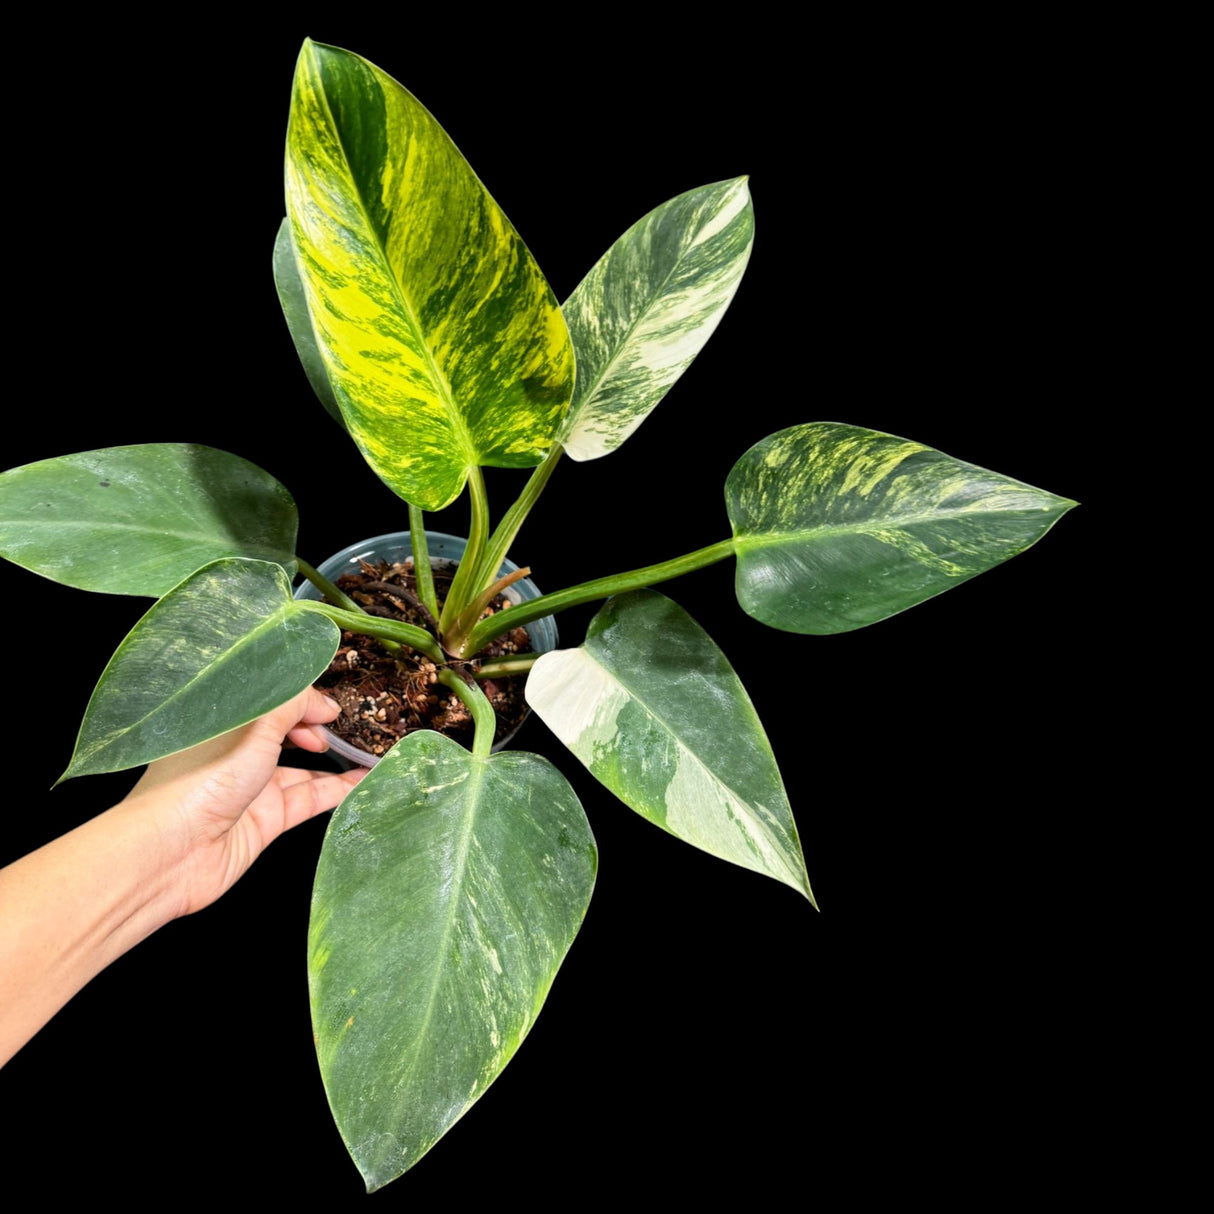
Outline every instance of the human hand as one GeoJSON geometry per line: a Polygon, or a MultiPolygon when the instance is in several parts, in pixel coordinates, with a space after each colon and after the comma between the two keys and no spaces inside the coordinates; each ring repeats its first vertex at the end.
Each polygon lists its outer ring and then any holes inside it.
{"type": "Polygon", "coordinates": [[[173,885],[176,916],[192,913],[213,902],[237,881],[269,843],[286,830],[336,806],[365,773],[363,769],[331,774],[278,765],[285,737],[301,749],[319,753],[327,746],[313,727],[334,720],[340,709],[313,687],[261,718],[205,743],[151,763],[123,805],[154,811],[178,876],[173,885]]]}
{"type": "Polygon", "coordinates": [[[310,688],[258,720],[191,749],[152,763],[125,800],[0,871],[0,1065],[98,972],[171,919],[203,908],[230,888],[269,843],[283,831],[337,805],[365,771],[330,774],[278,766],[284,738],[305,750],[322,751],[326,746],[313,727],[336,718],[338,706],[310,688]]]}

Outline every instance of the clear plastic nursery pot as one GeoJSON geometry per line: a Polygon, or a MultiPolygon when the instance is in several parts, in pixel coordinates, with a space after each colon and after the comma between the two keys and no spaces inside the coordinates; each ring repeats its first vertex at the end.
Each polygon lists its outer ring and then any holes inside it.
{"type": "MultiPolygon", "coordinates": [[[[317,569],[323,576],[334,582],[344,574],[358,569],[361,562],[403,563],[412,559],[411,535],[408,530],[374,537],[346,547],[323,562],[317,569]]],[[[466,546],[466,539],[443,533],[426,531],[430,559],[434,562],[449,561],[459,563],[466,546]]],[[[331,731],[324,729],[331,753],[350,765],[373,767],[381,758],[354,746],[331,731]]],[[[525,625],[535,653],[544,653],[557,648],[558,636],[555,618],[548,616],[525,625]]],[[[513,604],[537,598],[542,593],[530,578],[521,578],[502,592],[513,604]]],[[[320,600],[323,596],[315,586],[306,581],[294,591],[296,598],[320,600]]],[[[494,743],[493,751],[501,750],[511,741],[522,724],[521,720],[514,730],[494,743]]],[[[498,571],[501,576],[517,571],[519,566],[506,558],[498,571]]]]}

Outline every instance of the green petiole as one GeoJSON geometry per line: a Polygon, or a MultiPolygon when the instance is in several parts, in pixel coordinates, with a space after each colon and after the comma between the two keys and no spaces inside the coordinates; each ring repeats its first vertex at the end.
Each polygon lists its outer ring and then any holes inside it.
{"type": "Polygon", "coordinates": [[[685,574],[728,558],[736,552],[732,538],[678,558],[628,572],[589,581],[567,589],[523,602],[477,623],[472,629],[463,645],[451,650],[458,657],[473,656],[492,640],[513,628],[578,605],[641,588],[685,574]]]}
{"type": "Polygon", "coordinates": [[[418,597],[428,610],[434,620],[440,618],[428,549],[423,511],[419,508],[409,503],[410,536],[414,562],[414,573],[418,597]]]}
{"type": "Polygon", "coordinates": [[[488,699],[476,684],[468,681],[448,665],[438,671],[438,680],[457,694],[469,711],[473,719],[475,731],[472,753],[479,758],[487,758],[491,752],[496,726],[496,716],[488,699]]]}
{"type": "Polygon", "coordinates": [[[326,616],[341,628],[357,633],[376,637],[386,642],[392,642],[409,647],[439,663],[445,663],[447,658],[437,640],[427,631],[417,626],[401,621],[390,620],[360,612],[352,612],[332,605],[311,600],[299,600],[299,606],[326,616]]]}

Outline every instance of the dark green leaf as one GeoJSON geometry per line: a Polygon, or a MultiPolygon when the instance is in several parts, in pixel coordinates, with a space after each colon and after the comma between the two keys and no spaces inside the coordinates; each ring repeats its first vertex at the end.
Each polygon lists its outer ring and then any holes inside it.
{"type": "Polygon", "coordinates": [[[324,672],[335,652],[341,634],[332,622],[292,598],[289,580],[277,564],[228,558],[203,567],[154,605],[123,641],[103,673],[88,706],[69,768],[62,778],[131,768],[182,750],[250,722],[298,694],[324,672]]]}
{"type": "Polygon", "coordinates": [[[244,557],[272,561],[294,574],[297,515],[291,495],[274,478],[246,460],[208,447],[185,444],[151,444],[103,449],[50,459],[12,469],[0,476],[0,553],[17,564],[56,581],[87,590],[160,597],[193,571],[221,557],[244,557]]]}
{"type": "Polygon", "coordinates": [[[345,429],[345,424],[312,328],[304,287],[298,270],[289,222],[283,219],[275,243],[273,261],[275,281],[282,309],[304,371],[317,397],[329,413],[345,429]]]}

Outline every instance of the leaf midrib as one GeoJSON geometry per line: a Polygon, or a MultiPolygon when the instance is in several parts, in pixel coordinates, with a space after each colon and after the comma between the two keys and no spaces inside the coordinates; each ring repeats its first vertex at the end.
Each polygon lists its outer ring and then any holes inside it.
{"type": "Polygon", "coordinates": [[[460,795],[474,803],[471,811],[465,814],[465,824],[457,844],[456,870],[460,876],[458,883],[452,882],[453,893],[447,902],[446,918],[441,933],[441,949],[436,951],[437,958],[427,999],[424,1020],[414,1039],[414,1047],[410,1052],[407,1071],[398,1082],[397,1087],[408,1087],[407,1081],[414,1074],[421,1057],[421,1046],[427,1043],[430,1027],[447,962],[448,948],[456,917],[456,908],[464,889],[471,841],[482,800],[480,793],[488,760],[480,760],[466,751],[468,755],[468,779],[461,784],[460,795]]]}
{"type": "Polygon", "coordinates": [[[743,547],[754,546],[766,547],[779,545],[812,543],[816,539],[857,533],[870,534],[876,531],[906,528],[917,524],[959,517],[971,519],[1000,518],[1015,515],[1030,517],[1040,514],[1048,515],[1057,512],[1053,506],[1045,506],[1038,509],[1026,508],[1003,510],[988,509],[974,510],[956,508],[909,515],[899,515],[880,520],[802,528],[786,531],[766,531],[752,530],[734,533],[735,542],[743,547]]]}
{"type": "Polygon", "coordinates": [[[138,532],[175,539],[214,543],[217,538],[227,538],[238,540],[238,536],[229,533],[219,536],[214,532],[197,532],[157,527],[137,523],[75,519],[54,520],[50,519],[36,520],[0,518],[0,526],[19,524],[24,529],[51,529],[75,528],[105,531],[113,530],[138,532]]]}

